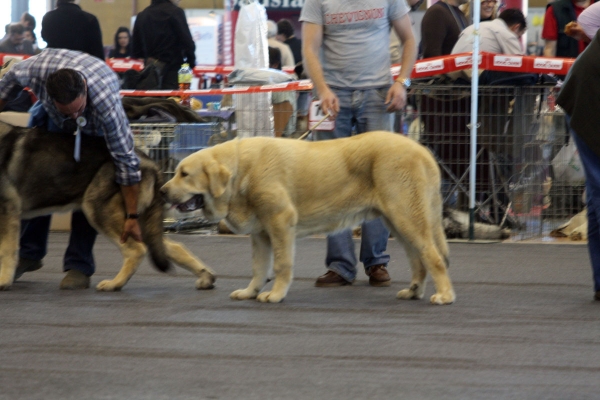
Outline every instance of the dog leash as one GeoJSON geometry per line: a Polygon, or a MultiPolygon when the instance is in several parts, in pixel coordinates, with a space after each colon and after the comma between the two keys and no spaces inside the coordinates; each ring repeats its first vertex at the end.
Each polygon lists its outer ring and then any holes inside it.
{"type": "Polygon", "coordinates": [[[317,124],[312,127],[298,138],[298,140],[301,140],[311,133],[323,122],[330,116],[330,115],[329,111],[317,124]]]}

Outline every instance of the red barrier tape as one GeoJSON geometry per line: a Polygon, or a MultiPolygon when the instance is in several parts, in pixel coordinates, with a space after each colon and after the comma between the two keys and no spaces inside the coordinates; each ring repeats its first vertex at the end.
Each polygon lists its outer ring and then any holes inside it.
{"type": "MultiPolygon", "coordinates": [[[[566,75],[575,60],[574,58],[556,58],[527,56],[507,55],[482,52],[478,64],[480,69],[524,73],[534,73],[566,75]]],[[[304,80],[280,84],[246,87],[239,87],[219,89],[190,90],[184,91],[175,90],[169,91],[146,91],[122,90],[121,94],[125,96],[179,96],[184,93],[188,95],[215,95],[297,90],[312,90],[312,83],[308,80],[304,80]]],[[[462,53],[416,61],[410,78],[422,78],[472,68],[472,53],[462,53]]],[[[108,59],[107,64],[117,72],[123,72],[129,69],[143,70],[143,61],[134,59],[108,59]]],[[[197,77],[207,73],[214,73],[227,75],[235,69],[231,66],[196,66],[192,70],[197,77]]],[[[27,55],[0,54],[0,63],[3,64],[5,58],[15,58],[21,60],[31,57],[27,55]]],[[[394,78],[399,74],[401,65],[394,65],[391,69],[394,78]]],[[[285,72],[293,72],[292,68],[284,68],[285,72]]]]}

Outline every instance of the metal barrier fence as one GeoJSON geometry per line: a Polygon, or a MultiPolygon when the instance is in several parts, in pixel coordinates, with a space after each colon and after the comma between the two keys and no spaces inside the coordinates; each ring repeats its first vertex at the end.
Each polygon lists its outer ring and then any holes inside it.
{"type": "MultiPolygon", "coordinates": [[[[478,90],[478,112],[476,202],[476,215],[478,219],[494,223],[511,229],[514,240],[544,237],[583,208],[581,197],[584,182],[566,179],[556,173],[569,164],[570,160],[561,150],[569,142],[564,113],[554,104],[554,86],[537,85],[533,86],[481,86],[478,90]]],[[[469,169],[473,167],[470,163],[470,128],[471,86],[417,84],[411,92],[410,101],[414,112],[405,115],[406,134],[430,148],[438,160],[443,174],[443,192],[446,205],[464,211],[468,211],[469,169]]]]}
{"type": "MultiPolygon", "coordinates": [[[[221,124],[216,122],[208,123],[134,123],[130,125],[133,133],[136,147],[141,150],[158,163],[162,171],[165,181],[171,178],[179,161],[192,153],[208,146],[221,137],[221,124]]],[[[210,226],[203,216],[202,211],[196,211],[189,213],[183,213],[173,209],[167,212],[165,226],[166,230],[178,231],[203,228],[210,226]]]]}
{"type": "MultiPolygon", "coordinates": [[[[572,159],[560,152],[568,142],[564,113],[553,105],[553,86],[483,86],[479,88],[477,181],[476,186],[477,218],[511,229],[516,240],[546,236],[552,230],[582,209],[583,181],[575,182],[556,175],[557,167],[567,167],[572,159]]],[[[395,129],[421,142],[433,151],[442,169],[444,198],[447,206],[468,212],[469,136],[471,94],[469,86],[451,85],[429,85],[417,83],[410,92],[408,111],[396,115],[395,129]]],[[[212,122],[199,124],[132,124],[136,145],[144,150],[159,163],[167,180],[171,177],[178,162],[193,151],[225,141],[237,136],[237,128],[250,112],[253,120],[259,115],[263,118],[272,118],[274,122],[272,132],[258,131],[253,135],[299,137],[309,129],[308,116],[309,92],[296,91],[278,97],[296,100],[296,104],[273,104],[267,109],[255,102],[253,109],[236,112],[231,108],[221,113],[210,113],[212,122]]],[[[190,215],[172,212],[167,222],[167,229],[180,230],[203,226],[201,214],[190,215]]],[[[237,94],[234,96],[250,96],[253,94],[237,94]]]]}

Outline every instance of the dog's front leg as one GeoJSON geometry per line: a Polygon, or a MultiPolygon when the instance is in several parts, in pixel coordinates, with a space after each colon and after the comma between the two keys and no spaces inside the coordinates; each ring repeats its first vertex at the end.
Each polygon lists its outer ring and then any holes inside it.
{"type": "Polygon", "coordinates": [[[20,230],[20,220],[18,214],[12,215],[2,215],[0,218],[4,219],[4,223],[0,228],[0,290],[6,290],[10,289],[14,278],[17,261],[17,255],[20,230]]]}
{"type": "Polygon", "coordinates": [[[257,300],[263,302],[277,303],[282,301],[287,294],[293,278],[293,263],[295,244],[295,236],[293,228],[287,227],[271,234],[271,241],[274,259],[273,268],[275,277],[271,291],[267,291],[259,294],[257,300]]]}
{"type": "Polygon", "coordinates": [[[167,251],[168,257],[178,265],[187,270],[195,274],[198,278],[196,282],[196,288],[201,290],[214,288],[215,276],[214,272],[208,267],[201,262],[201,260],[196,257],[182,244],[165,238],[164,243],[167,251]]]}
{"type": "Polygon", "coordinates": [[[230,299],[239,300],[253,299],[257,298],[258,294],[265,284],[267,279],[267,275],[272,261],[272,249],[269,237],[264,233],[254,234],[251,235],[252,249],[252,266],[253,276],[251,281],[247,288],[234,291],[230,295],[230,299]]]}

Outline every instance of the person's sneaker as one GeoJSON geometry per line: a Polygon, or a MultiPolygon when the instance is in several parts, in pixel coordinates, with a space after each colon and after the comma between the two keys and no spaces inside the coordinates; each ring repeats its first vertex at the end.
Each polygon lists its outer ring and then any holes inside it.
{"type": "Polygon", "coordinates": [[[338,274],[332,271],[329,271],[323,275],[318,277],[315,283],[315,287],[337,287],[341,286],[352,285],[352,281],[348,281],[338,274]]]}
{"type": "Polygon", "coordinates": [[[391,285],[391,279],[386,269],[386,265],[381,264],[379,265],[375,265],[370,267],[368,271],[369,281],[369,285],[376,287],[383,287],[391,285]]]}
{"type": "Polygon", "coordinates": [[[17,266],[15,273],[14,280],[15,281],[21,277],[25,272],[30,272],[38,270],[42,268],[43,264],[41,260],[36,260],[24,258],[19,258],[17,266]]]}
{"type": "Polygon", "coordinates": [[[86,289],[90,287],[90,277],[86,276],[82,272],[73,269],[68,271],[66,275],[63,279],[60,284],[60,290],[69,290],[86,289]]]}

